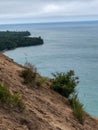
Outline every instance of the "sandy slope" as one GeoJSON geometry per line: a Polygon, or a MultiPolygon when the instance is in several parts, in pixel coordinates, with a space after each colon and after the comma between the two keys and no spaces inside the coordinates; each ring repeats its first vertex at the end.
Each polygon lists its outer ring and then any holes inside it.
{"type": "Polygon", "coordinates": [[[78,122],[74,116],[73,117],[72,111],[68,102],[67,99],[64,98],[50,89],[50,83],[48,78],[46,82],[43,86],[42,86],[36,89],[36,88],[31,89],[27,87],[27,86],[23,84],[23,80],[19,75],[21,71],[24,68],[20,65],[19,65],[9,58],[5,56],[2,54],[0,54],[0,82],[4,82],[4,83],[8,84],[10,91],[14,93],[16,92],[20,93],[21,96],[24,102],[26,107],[24,112],[20,112],[16,110],[10,110],[7,108],[2,108],[4,107],[0,106],[0,130],[98,130],[98,120],[88,115],[86,117],[86,121],[85,119],[84,125],[82,125],[79,123],[78,122]]]}

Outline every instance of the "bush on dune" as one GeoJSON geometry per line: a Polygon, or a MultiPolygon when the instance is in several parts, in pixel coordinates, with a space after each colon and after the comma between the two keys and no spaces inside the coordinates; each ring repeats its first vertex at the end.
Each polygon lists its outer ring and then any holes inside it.
{"type": "Polygon", "coordinates": [[[7,86],[1,83],[0,84],[0,105],[5,106],[5,105],[9,107],[10,108],[17,108],[21,111],[23,111],[25,106],[24,105],[23,101],[21,99],[19,94],[18,93],[12,94],[10,92],[7,86]]]}
{"type": "Polygon", "coordinates": [[[69,72],[65,73],[53,73],[54,78],[51,86],[53,90],[54,90],[61,94],[61,95],[66,97],[67,98],[71,95],[69,94],[75,93],[75,89],[78,83],[79,83],[78,79],[79,78],[74,76],[74,74],[75,76],[74,71],[70,70],[69,72]]]}
{"type": "Polygon", "coordinates": [[[29,87],[35,87],[35,82],[37,73],[37,69],[32,65],[30,63],[26,63],[25,66],[24,70],[22,71],[21,75],[24,79],[24,83],[29,85],[29,87]]]}
{"type": "Polygon", "coordinates": [[[51,87],[52,89],[60,94],[65,97],[68,98],[68,99],[73,110],[73,113],[76,118],[77,118],[80,123],[83,123],[84,121],[85,116],[84,111],[83,104],[81,103],[80,102],[77,95],[76,88],[76,87],[79,82],[79,78],[77,77],[75,77],[74,71],[70,70],[69,72],[65,73],[54,73],[53,76],[54,76],[51,87]]]}

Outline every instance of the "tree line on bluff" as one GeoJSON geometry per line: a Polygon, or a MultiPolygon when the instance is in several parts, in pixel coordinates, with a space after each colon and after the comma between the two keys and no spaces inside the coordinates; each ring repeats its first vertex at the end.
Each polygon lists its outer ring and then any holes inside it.
{"type": "Polygon", "coordinates": [[[0,51],[7,50],[9,50],[13,49],[17,47],[22,47],[35,45],[39,45],[43,44],[43,39],[40,37],[28,37],[31,35],[29,31],[18,31],[20,32],[12,31],[0,31],[0,51]]]}

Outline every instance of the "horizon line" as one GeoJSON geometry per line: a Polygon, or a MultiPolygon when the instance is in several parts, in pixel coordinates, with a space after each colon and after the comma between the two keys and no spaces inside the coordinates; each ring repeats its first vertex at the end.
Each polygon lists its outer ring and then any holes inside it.
{"type": "Polygon", "coordinates": [[[81,23],[86,22],[98,22],[98,20],[75,20],[71,21],[51,21],[47,22],[49,21],[44,22],[46,21],[42,22],[26,22],[26,23],[24,22],[20,22],[14,23],[15,22],[11,23],[0,23],[0,25],[14,25],[23,24],[21,25],[26,24],[51,24],[55,23],[53,24],[60,23],[79,23],[83,22],[81,23]]]}

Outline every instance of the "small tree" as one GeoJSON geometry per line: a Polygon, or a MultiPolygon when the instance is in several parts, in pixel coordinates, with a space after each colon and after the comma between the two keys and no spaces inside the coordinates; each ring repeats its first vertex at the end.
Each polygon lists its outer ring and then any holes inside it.
{"type": "Polygon", "coordinates": [[[75,89],[78,83],[79,83],[78,78],[77,76],[76,78],[73,70],[68,71],[70,72],[64,73],[53,73],[54,78],[52,83],[51,88],[62,95],[63,96],[67,97],[67,98],[71,95],[69,94],[75,93],[75,89]]]}

